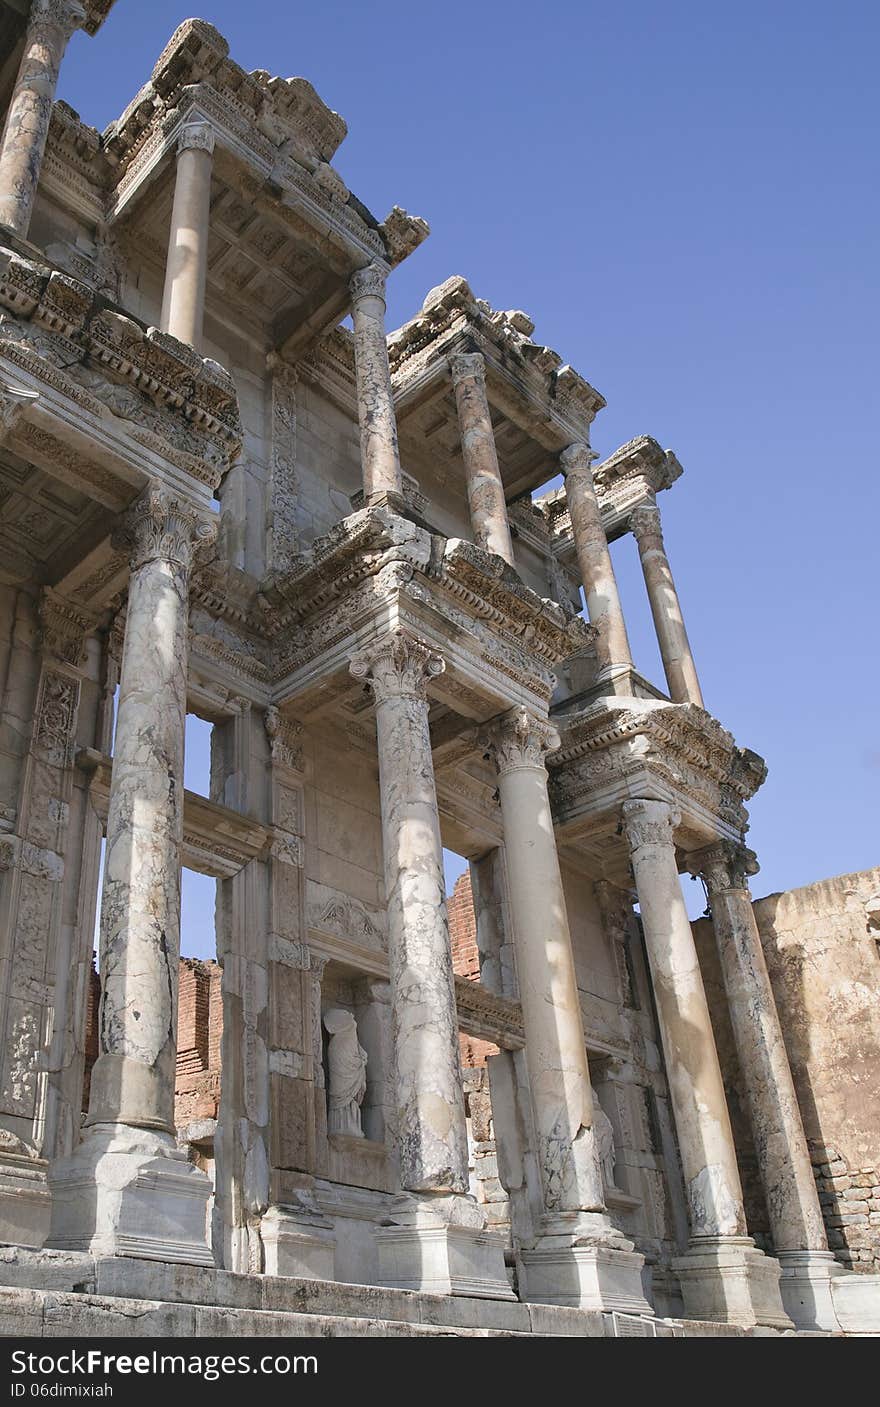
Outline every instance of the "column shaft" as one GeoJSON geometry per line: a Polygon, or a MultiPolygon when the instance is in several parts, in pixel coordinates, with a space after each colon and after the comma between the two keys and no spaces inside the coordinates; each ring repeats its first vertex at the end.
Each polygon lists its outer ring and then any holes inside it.
{"type": "Polygon", "coordinates": [[[721,842],[689,858],[689,869],[704,876],[709,894],[712,920],[758,1163],[764,1187],[775,1251],[827,1250],[827,1240],[792,1075],[746,877],[758,870],[751,850],[721,842]]]}
{"type": "Polygon", "coordinates": [[[444,888],[442,852],[428,720],[427,679],[443,671],[443,661],[419,641],[398,630],[352,660],[352,674],[371,683],[376,707],[380,791],[392,990],[401,1185],[411,1192],[464,1192],[468,1189],[467,1151],[454,980],[444,888]]]}
{"type": "Polygon", "coordinates": [[[161,320],[162,330],[199,351],[202,342],[210,217],[210,202],[214,139],[212,129],[204,123],[193,123],[183,129],[178,143],[175,186],[170,228],[161,320]]]}
{"type": "Polygon", "coordinates": [[[589,620],[597,629],[596,649],[600,676],[617,668],[632,669],[632,658],[624,616],[590,466],[592,454],[586,444],[574,444],[564,451],[560,458],[576,551],[587,603],[589,620]]]}
{"type": "Polygon", "coordinates": [[[572,949],[547,787],[547,774],[542,755],[559,743],[553,728],[518,708],[497,723],[487,738],[497,763],[520,998],[525,1031],[526,1055],[546,1212],[604,1211],[602,1179],[592,1128],[592,1094],[572,949]]]}
{"type": "Polygon", "coordinates": [[[489,405],[486,393],[485,362],[481,353],[455,355],[450,360],[459,423],[473,537],[477,544],[502,557],[508,564],[513,565],[514,561],[504,488],[499,467],[489,405]]]}
{"type": "Polygon", "coordinates": [[[183,816],[183,766],[187,660],[188,582],[193,538],[200,528],[195,511],[160,491],[149,490],[129,509],[125,529],[133,550],[110,795],[100,929],[100,1054],[92,1072],[88,1123],[118,1123],[173,1132],[180,909],[180,850],[183,816]]]}
{"type": "Polygon", "coordinates": [[[659,511],[655,504],[645,503],[631,514],[630,525],[637,541],[643,573],[671,699],[677,703],[691,703],[704,707],[703,699],[676,589],[664,545],[659,511]]]}
{"type": "Polygon", "coordinates": [[[75,29],[85,20],[85,11],[76,0],[34,0],[26,34],[24,51],[15,84],[0,148],[0,222],[23,238],[27,236],[42,164],[60,67],[67,43],[75,29]]]}
{"type": "Polygon", "coordinates": [[[692,931],[684,902],[676,864],[673,832],[677,819],[666,802],[635,800],[623,804],[623,823],[629,845],[655,996],[689,1207],[692,1237],[743,1237],[746,1233],[743,1199],[723,1083],[692,931]]]}
{"type": "Polygon", "coordinates": [[[385,325],[385,274],[376,264],[355,272],[350,281],[354,334],[358,411],[360,429],[364,499],[366,503],[382,494],[402,495],[403,481],[399,458],[396,418],[394,409],[385,325]]]}

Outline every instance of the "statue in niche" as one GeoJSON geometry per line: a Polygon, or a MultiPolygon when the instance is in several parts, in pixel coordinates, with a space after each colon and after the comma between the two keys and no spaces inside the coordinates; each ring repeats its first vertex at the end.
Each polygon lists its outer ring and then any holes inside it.
{"type": "Polygon", "coordinates": [[[328,1133],[364,1137],[361,1119],[361,1106],[366,1090],[367,1053],[360,1045],[357,1038],[357,1023],[352,1013],[342,1008],[331,1008],[324,1013],[323,1023],[330,1037],[328,1048],[329,1083],[328,1102],[328,1133]]]}
{"type": "Polygon", "coordinates": [[[613,1128],[610,1120],[600,1104],[594,1087],[592,1091],[593,1103],[593,1128],[595,1145],[601,1169],[604,1188],[615,1188],[614,1173],[616,1158],[614,1144],[613,1128]]]}

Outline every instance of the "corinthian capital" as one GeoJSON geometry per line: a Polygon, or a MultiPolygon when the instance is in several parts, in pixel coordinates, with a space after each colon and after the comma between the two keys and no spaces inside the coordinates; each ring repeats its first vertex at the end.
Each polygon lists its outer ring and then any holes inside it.
{"type": "Polygon", "coordinates": [[[65,43],[77,29],[85,23],[87,15],[83,5],[76,0],[34,0],[29,17],[29,31],[50,27],[60,34],[65,43]]]}
{"type": "Polygon", "coordinates": [[[560,735],[549,722],[530,713],[525,707],[518,706],[492,723],[481,738],[481,743],[493,757],[499,776],[518,769],[536,769],[545,770],[545,753],[556,750],[560,745],[560,735]]]}
{"type": "Polygon", "coordinates": [[[680,815],[667,802],[637,799],[624,802],[621,811],[623,828],[631,851],[643,847],[674,846],[674,832],[680,822],[680,815]]]}
{"type": "Polygon", "coordinates": [[[424,642],[402,630],[396,630],[352,657],[349,670],[353,676],[370,684],[377,705],[391,698],[404,697],[426,699],[428,680],[445,672],[445,661],[424,642]]]}
{"type": "Polygon", "coordinates": [[[638,507],[631,513],[629,521],[630,529],[635,537],[640,548],[652,547],[656,546],[662,548],[663,542],[660,512],[656,505],[652,503],[644,503],[638,507]]]}
{"type": "Polygon", "coordinates": [[[730,841],[719,841],[712,845],[688,855],[686,863],[690,873],[703,879],[710,896],[723,891],[740,889],[748,892],[748,877],[758,873],[759,867],[755,853],[743,845],[730,841]]]}
{"type": "Polygon", "coordinates": [[[210,154],[214,152],[215,140],[214,128],[207,122],[195,119],[185,123],[178,135],[177,150],[178,154],[185,150],[191,149],[204,151],[210,154]]]}
{"type": "Polygon", "coordinates": [[[356,271],[349,280],[349,287],[352,298],[356,302],[365,297],[378,297],[385,302],[385,294],[387,274],[380,266],[374,263],[356,271]]]}
{"type": "Polygon", "coordinates": [[[464,380],[473,380],[484,386],[486,373],[484,356],[480,353],[457,353],[448,358],[454,387],[464,380]]]}
{"type": "Polygon", "coordinates": [[[587,475],[592,483],[592,462],[599,456],[584,442],[575,442],[566,448],[559,456],[560,473],[566,478],[573,473],[582,473],[587,475]]]}
{"type": "Polygon", "coordinates": [[[216,525],[193,505],[152,484],[125,512],[114,535],[114,545],[129,552],[131,569],[135,570],[150,561],[163,560],[188,570],[192,565],[196,551],[206,552],[216,537],[216,525]]]}

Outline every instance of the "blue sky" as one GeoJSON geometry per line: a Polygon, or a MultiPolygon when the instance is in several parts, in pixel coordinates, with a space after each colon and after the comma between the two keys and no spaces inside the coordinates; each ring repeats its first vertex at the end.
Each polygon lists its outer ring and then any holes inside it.
{"type": "MultiPolygon", "coordinates": [[[[874,103],[880,7],[866,2],[684,3],[502,3],[423,5],[233,3],[223,0],[199,11],[227,36],[236,62],[308,77],[351,129],[335,162],[352,189],[381,217],[396,202],[429,220],[433,235],[390,281],[389,322],[404,321],[432,285],[457,272],[495,306],[528,310],[540,337],[580,370],[608,399],[592,437],[602,455],[641,432],[676,450],[686,474],[662,500],[665,533],[708,706],[739,739],[768,758],[770,777],[752,807],[751,841],[763,865],[754,892],[765,893],[878,863],[877,598],[877,455],[874,416],[880,301],[875,247],[880,207],[874,103]]],[[[119,0],[97,39],[75,35],[62,70],[60,94],[99,128],[122,110],[185,12],[177,2],[119,0]]],[[[663,680],[632,543],[614,550],[638,665],[663,680]]]]}

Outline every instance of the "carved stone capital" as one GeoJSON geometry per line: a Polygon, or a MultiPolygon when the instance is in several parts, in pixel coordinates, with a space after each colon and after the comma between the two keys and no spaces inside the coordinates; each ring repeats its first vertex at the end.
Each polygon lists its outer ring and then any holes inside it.
{"type": "Polygon", "coordinates": [[[186,150],[200,150],[212,154],[215,146],[215,135],[214,130],[210,123],[202,121],[193,121],[185,124],[178,135],[177,148],[178,154],[186,150]]]}
{"type": "Polygon", "coordinates": [[[591,465],[598,456],[585,442],[575,442],[562,451],[558,460],[561,474],[566,478],[573,473],[582,473],[586,475],[592,484],[592,472],[591,465]]]}
{"type": "Polygon", "coordinates": [[[759,867],[755,853],[743,845],[730,841],[719,841],[714,844],[687,856],[686,864],[690,873],[703,879],[710,897],[714,894],[727,890],[743,890],[748,892],[748,877],[758,873],[759,867]]]}
{"type": "Polygon", "coordinates": [[[556,729],[546,720],[537,717],[521,706],[513,709],[491,724],[481,739],[481,743],[493,756],[499,777],[514,770],[526,768],[545,770],[545,753],[557,750],[560,745],[560,738],[556,729]]]}
{"type": "Polygon", "coordinates": [[[350,671],[354,677],[370,684],[377,704],[394,697],[414,697],[426,700],[428,680],[445,672],[445,661],[424,642],[399,629],[354,656],[350,664],[350,671]]]}
{"type": "Polygon", "coordinates": [[[205,552],[216,539],[217,526],[203,515],[195,506],[154,485],[146,489],[126,511],[113,538],[113,546],[128,549],[132,571],[151,561],[164,560],[189,570],[193,564],[196,551],[205,552]]]}
{"type": "Polygon", "coordinates": [[[45,651],[59,660],[76,666],[85,662],[85,643],[88,636],[97,626],[98,617],[78,606],[74,606],[49,588],[44,588],[40,601],[40,614],[42,630],[42,643],[45,651]]]}
{"type": "Polygon", "coordinates": [[[27,409],[39,399],[38,393],[12,386],[4,382],[0,382],[0,440],[4,440],[13,431],[27,409]]]}
{"type": "Polygon", "coordinates": [[[485,357],[480,353],[457,353],[448,358],[454,387],[464,380],[474,380],[484,387],[486,375],[485,357]]]}
{"type": "Polygon", "coordinates": [[[34,0],[29,16],[28,31],[30,35],[42,29],[51,28],[60,38],[65,45],[76,29],[84,25],[87,19],[86,9],[76,0],[34,0]]]}
{"type": "Polygon", "coordinates": [[[674,810],[667,802],[637,799],[624,802],[621,809],[622,825],[631,851],[644,847],[662,846],[674,847],[674,831],[680,823],[680,813],[674,810]]]}
{"type": "Polygon", "coordinates": [[[302,770],[303,761],[302,732],[302,724],[295,720],[283,716],[275,706],[270,706],[266,711],[264,717],[264,727],[269,740],[272,759],[278,764],[296,770],[302,770]]]}
{"type": "Polygon", "coordinates": [[[629,523],[630,528],[641,550],[652,548],[663,549],[663,539],[660,513],[656,504],[648,503],[643,503],[630,514],[629,523]]]}
{"type": "Polygon", "coordinates": [[[385,271],[377,264],[371,264],[354,272],[349,281],[349,287],[352,299],[356,302],[365,297],[379,297],[384,303],[387,276],[385,271]]]}

